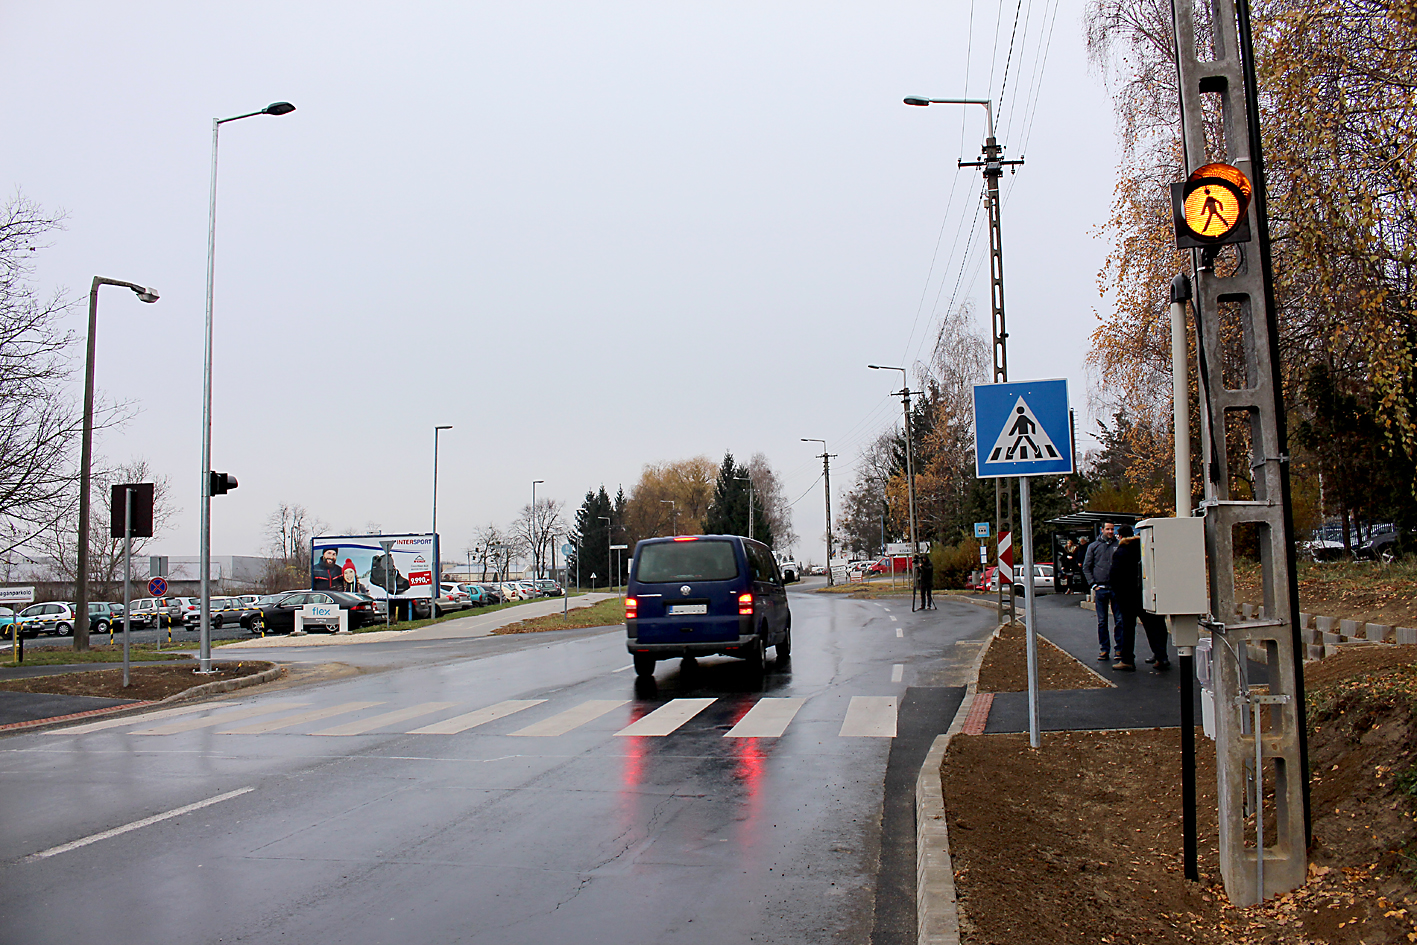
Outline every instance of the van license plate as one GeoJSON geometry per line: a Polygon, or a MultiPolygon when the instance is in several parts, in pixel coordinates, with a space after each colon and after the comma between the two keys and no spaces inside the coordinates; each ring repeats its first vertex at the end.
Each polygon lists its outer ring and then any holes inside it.
{"type": "Polygon", "coordinates": [[[672,604],[668,606],[668,611],[670,615],[707,615],[707,604],[672,604]]]}

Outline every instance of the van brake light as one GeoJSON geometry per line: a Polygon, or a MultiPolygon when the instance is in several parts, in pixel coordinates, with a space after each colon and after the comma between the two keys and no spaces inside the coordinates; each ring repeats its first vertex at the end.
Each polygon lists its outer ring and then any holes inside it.
{"type": "Polygon", "coordinates": [[[625,616],[627,620],[637,618],[637,609],[638,603],[636,598],[630,597],[626,597],[624,602],[625,608],[625,616]]]}
{"type": "Polygon", "coordinates": [[[753,602],[753,595],[750,593],[744,593],[738,596],[738,609],[739,615],[752,615],[754,611],[753,602]]]}

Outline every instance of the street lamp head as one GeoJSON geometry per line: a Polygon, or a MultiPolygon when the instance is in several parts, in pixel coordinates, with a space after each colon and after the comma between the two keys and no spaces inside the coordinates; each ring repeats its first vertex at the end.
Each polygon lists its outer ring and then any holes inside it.
{"type": "Polygon", "coordinates": [[[546,480],[534,480],[532,485],[539,484],[544,484],[546,480]]]}
{"type": "Polygon", "coordinates": [[[262,110],[264,114],[279,116],[288,114],[296,110],[294,105],[288,102],[274,102],[262,110]]]}
{"type": "Polygon", "coordinates": [[[454,428],[450,425],[439,425],[435,426],[435,430],[446,430],[454,428]]]}
{"type": "Polygon", "coordinates": [[[159,295],[155,290],[149,287],[139,290],[135,290],[138,297],[143,303],[153,303],[159,300],[159,295]]]}
{"type": "Polygon", "coordinates": [[[932,103],[927,99],[911,96],[913,97],[907,97],[903,100],[905,104],[915,106],[927,106],[932,103]]]}

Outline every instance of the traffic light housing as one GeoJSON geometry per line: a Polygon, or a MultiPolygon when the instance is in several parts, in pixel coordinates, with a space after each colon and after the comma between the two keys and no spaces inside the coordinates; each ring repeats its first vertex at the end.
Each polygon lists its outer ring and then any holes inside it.
{"type": "Polygon", "coordinates": [[[1239,169],[1224,163],[1211,163],[1197,169],[1185,182],[1173,183],[1171,187],[1174,225],[1178,248],[1205,248],[1250,241],[1251,234],[1247,215],[1252,193],[1252,184],[1239,169]]]}
{"type": "Polygon", "coordinates": [[[212,471],[209,474],[209,495],[214,496],[224,494],[238,487],[238,481],[234,476],[228,473],[212,471]]]}

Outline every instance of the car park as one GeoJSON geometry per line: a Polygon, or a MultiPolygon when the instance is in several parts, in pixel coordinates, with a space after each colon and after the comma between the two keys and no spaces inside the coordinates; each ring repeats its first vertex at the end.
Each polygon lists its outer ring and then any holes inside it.
{"type": "Polygon", "coordinates": [[[642,540],[637,544],[626,589],[625,605],[627,644],[638,677],[652,676],[657,659],[723,654],[746,659],[752,671],[763,671],[766,648],[774,646],[777,659],[784,663],[791,654],[791,615],[780,571],[768,546],[742,536],[706,535],[642,540]]]}
{"type": "Polygon", "coordinates": [[[72,634],[75,621],[72,605],[62,602],[44,602],[31,605],[19,613],[17,621],[21,637],[36,637],[42,634],[51,634],[59,636],[68,636],[72,634]]]}

